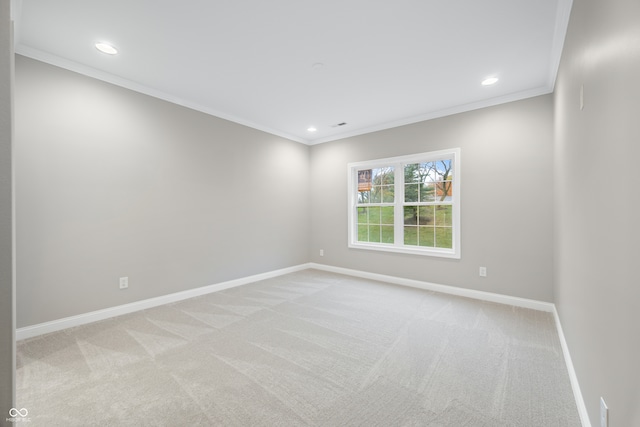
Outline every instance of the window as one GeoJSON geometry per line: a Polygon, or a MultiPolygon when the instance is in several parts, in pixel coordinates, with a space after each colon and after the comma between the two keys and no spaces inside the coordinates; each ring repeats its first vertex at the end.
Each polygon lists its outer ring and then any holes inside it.
{"type": "Polygon", "coordinates": [[[349,247],[455,258],[460,258],[460,148],[441,151],[348,164],[349,188],[349,247]]]}

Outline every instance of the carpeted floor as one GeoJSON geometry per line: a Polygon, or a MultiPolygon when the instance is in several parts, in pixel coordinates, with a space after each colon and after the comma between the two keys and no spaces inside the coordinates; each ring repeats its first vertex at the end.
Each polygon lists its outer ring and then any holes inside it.
{"type": "Polygon", "coordinates": [[[307,270],[19,342],[17,354],[17,407],[29,409],[30,426],[452,426],[580,426],[580,422],[552,314],[403,287],[313,270],[307,270]]]}

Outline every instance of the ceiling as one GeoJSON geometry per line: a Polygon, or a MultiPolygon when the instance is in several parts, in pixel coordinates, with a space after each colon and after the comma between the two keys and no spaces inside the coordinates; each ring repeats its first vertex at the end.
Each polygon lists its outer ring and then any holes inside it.
{"type": "Polygon", "coordinates": [[[142,0],[13,0],[17,53],[306,144],[314,144],[552,92],[568,22],[572,0],[142,0]],[[95,42],[109,42],[120,51],[113,57],[95,49],[95,42]],[[480,85],[487,76],[500,78],[493,86],[480,85]]]}

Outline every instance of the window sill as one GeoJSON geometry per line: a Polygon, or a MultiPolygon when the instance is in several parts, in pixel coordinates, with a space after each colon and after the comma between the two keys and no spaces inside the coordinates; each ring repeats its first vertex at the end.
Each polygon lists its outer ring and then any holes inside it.
{"type": "Polygon", "coordinates": [[[434,257],[456,259],[460,259],[460,253],[450,249],[427,248],[423,247],[400,247],[391,245],[379,244],[350,243],[348,247],[352,249],[358,249],[407,254],[434,257]]]}

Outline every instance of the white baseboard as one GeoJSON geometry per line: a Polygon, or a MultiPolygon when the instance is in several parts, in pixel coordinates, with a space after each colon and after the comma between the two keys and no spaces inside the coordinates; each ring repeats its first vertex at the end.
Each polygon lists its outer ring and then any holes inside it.
{"type": "Polygon", "coordinates": [[[454,295],[553,313],[579,414],[583,427],[592,427],[588,415],[555,305],[552,303],[444,285],[409,279],[314,263],[309,263],[255,275],[158,297],[87,313],[17,329],[16,334],[16,340],[21,340],[101,320],[203,295],[307,269],[314,269],[352,276],[454,295]]]}
{"type": "Polygon", "coordinates": [[[125,314],[187,299],[230,288],[311,268],[320,270],[380,281],[427,290],[527,308],[548,312],[555,312],[554,304],[539,301],[468,289],[373,273],[314,263],[309,263],[255,275],[188,290],[95,311],[16,329],[16,340],[21,340],[125,314]]]}
{"type": "Polygon", "coordinates": [[[590,421],[584,400],[581,391],[576,373],[572,361],[567,343],[563,331],[557,310],[556,310],[555,305],[553,312],[560,341],[570,380],[581,422],[583,427],[591,427],[590,421]]]}
{"type": "Polygon", "coordinates": [[[374,280],[400,285],[465,297],[531,309],[547,312],[551,312],[555,311],[554,304],[535,300],[522,298],[487,292],[468,289],[397,277],[332,266],[314,263],[309,263],[310,268],[342,274],[374,280]]]}
{"type": "Polygon", "coordinates": [[[16,340],[21,340],[61,330],[142,310],[199,296],[279,276],[286,274],[308,269],[309,263],[277,270],[197,288],[148,299],[73,316],[16,329],[16,340]]]}

